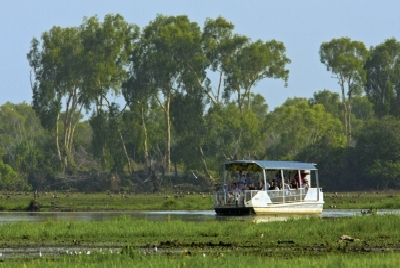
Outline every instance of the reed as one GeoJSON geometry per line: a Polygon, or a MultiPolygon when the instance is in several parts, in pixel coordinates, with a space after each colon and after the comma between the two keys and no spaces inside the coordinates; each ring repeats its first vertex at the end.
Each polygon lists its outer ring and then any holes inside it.
{"type": "MultiPolygon", "coordinates": [[[[154,210],[177,209],[200,209],[204,210],[213,208],[211,193],[203,194],[198,193],[194,194],[175,194],[171,192],[167,193],[145,194],[117,194],[97,193],[93,194],[77,193],[53,193],[41,194],[35,199],[40,205],[40,211],[44,212],[49,211],[57,211],[61,210],[70,211],[97,211],[120,210],[154,210]]],[[[17,210],[22,211],[27,209],[28,205],[34,198],[33,193],[28,195],[22,194],[4,194],[0,196],[0,210],[7,211],[17,210]]]]}
{"type": "MultiPolygon", "coordinates": [[[[194,194],[190,193],[174,192],[132,194],[82,193],[60,192],[54,192],[45,194],[40,193],[36,200],[41,205],[40,212],[53,211],[100,211],[123,210],[177,210],[181,209],[190,210],[208,210],[213,209],[213,198],[211,192],[203,193],[198,192],[194,194]]],[[[325,200],[324,209],[334,208],[339,209],[396,209],[400,208],[400,191],[371,191],[369,192],[338,192],[337,194],[330,192],[324,194],[325,200]]],[[[24,194],[20,193],[3,193],[0,197],[0,210],[5,211],[25,211],[34,197],[33,193],[24,194]]]]}
{"type": "Polygon", "coordinates": [[[281,247],[280,242],[290,241],[291,246],[305,247],[322,246],[334,251],[344,249],[351,246],[358,247],[375,247],[400,246],[400,230],[398,226],[400,215],[374,215],[336,218],[327,220],[316,217],[305,219],[292,219],[282,222],[266,222],[260,223],[245,221],[202,221],[198,222],[174,220],[157,221],[135,220],[128,216],[123,215],[117,217],[113,220],[84,222],[78,221],[61,221],[49,220],[42,222],[18,222],[3,224],[0,229],[0,246],[51,245],[70,245],[74,243],[87,246],[106,245],[114,245],[140,247],[155,244],[165,248],[180,247],[203,248],[217,249],[231,247],[268,248],[281,247]],[[345,234],[352,237],[354,241],[343,240],[339,239],[345,234]]]}
{"type": "Polygon", "coordinates": [[[131,255],[121,254],[117,255],[113,254],[98,254],[64,257],[53,259],[48,259],[42,258],[27,260],[10,260],[0,263],[1,267],[196,267],[278,267],[398,267],[398,262],[399,254],[392,253],[357,254],[353,253],[345,254],[328,254],[324,256],[304,257],[282,257],[244,256],[239,254],[213,255],[207,255],[189,256],[185,255],[177,256],[169,256],[158,254],[143,256],[137,254],[131,255]]]}

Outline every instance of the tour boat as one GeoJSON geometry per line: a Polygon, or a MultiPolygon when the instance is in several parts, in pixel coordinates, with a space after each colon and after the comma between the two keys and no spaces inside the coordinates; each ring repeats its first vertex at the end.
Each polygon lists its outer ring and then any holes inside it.
{"type": "Polygon", "coordinates": [[[296,161],[245,160],[235,160],[224,163],[224,175],[223,182],[215,185],[216,188],[213,194],[214,206],[215,211],[218,215],[273,214],[277,215],[286,214],[321,214],[323,209],[323,192],[319,185],[316,164],[296,161]]]}

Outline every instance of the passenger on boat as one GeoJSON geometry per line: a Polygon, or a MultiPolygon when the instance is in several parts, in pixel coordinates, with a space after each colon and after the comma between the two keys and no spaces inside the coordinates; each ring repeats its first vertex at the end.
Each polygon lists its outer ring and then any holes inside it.
{"type": "Polygon", "coordinates": [[[246,187],[248,187],[249,189],[251,182],[252,184],[252,180],[249,173],[247,171],[245,179],[245,183],[246,187]]]}
{"type": "Polygon", "coordinates": [[[302,170],[300,174],[301,176],[301,182],[302,184],[306,182],[305,181],[308,174],[309,176],[309,172],[307,172],[303,170],[302,170]]]}
{"type": "Polygon", "coordinates": [[[294,179],[295,187],[292,187],[298,189],[300,188],[300,182],[299,175],[297,172],[295,176],[294,174],[294,179]]]}
{"type": "Polygon", "coordinates": [[[242,171],[239,171],[239,175],[238,180],[237,187],[240,191],[243,190],[245,182],[245,178],[242,174],[242,171]]]}
{"type": "Polygon", "coordinates": [[[307,179],[305,179],[303,185],[302,183],[302,188],[306,188],[304,189],[307,190],[309,189],[309,184],[307,179]]]}
{"type": "Polygon", "coordinates": [[[236,197],[237,197],[240,191],[238,190],[237,185],[236,183],[232,183],[230,186],[230,188],[227,195],[227,202],[230,203],[234,202],[235,198],[236,197]]]}
{"type": "Polygon", "coordinates": [[[282,177],[281,176],[280,172],[279,171],[275,174],[274,181],[279,182],[280,182],[282,177]]]}
{"type": "Polygon", "coordinates": [[[230,186],[230,191],[236,191],[237,189],[237,184],[236,183],[232,183],[230,186]]]}
{"type": "Polygon", "coordinates": [[[285,194],[288,195],[289,195],[289,191],[291,188],[290,189],[290,185],[289,181],[286,181],[284,184],[285,194]]]}
{"type": "Polygon", "coordinates": [[[254,187],[254,183],[250,183],[248,188],[246,189],[251,190],[256,190],[255,185],[254,187]]]}
{"type": "Polygon", "coordinates": [[[258,183],[257,190],[264,190],[263,183],[261,181],[258,183]]]}
{"type": "Polygon", "coordinates": [[[267,181],[265,187],[263,188],[268,190],[270,190],[268,189],[272,186],[271,185],[270,181],[267,181]]]}
{"type": "Polygon", "coordinates": [[[277,182],[273,183],[269,189],[270,190],[279,190],[278,184],[276,183],[277,182]]]}
{"type": "Polygon", "coordinates": [[[293,179],[291,183],[291,188],[293,189],[297,189],[298,187],[298,186],[295,179],[293,179]]]}

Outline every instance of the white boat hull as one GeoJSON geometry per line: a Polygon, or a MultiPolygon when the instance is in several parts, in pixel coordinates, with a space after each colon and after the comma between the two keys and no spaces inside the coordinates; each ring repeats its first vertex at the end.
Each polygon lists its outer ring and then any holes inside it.
{"type": "Polygon", "coordinates": [[[268,215],[278,215],[289,214],[300,215],[321,214],[323,210],[323,194],[320,188],[312,188],[307,191],[303,189],[287,191],[245,191],[239,195],[233,195],[234,199],[233,200],[228,198],[229,194],[215,194],[215,205],[214,207],[217,214],[226,215],[241,215],[245,214],[268,215]]]}
{"type": "Polygon", "coordinates": [[[258,215],[281,214],[321,214],[323,209],[323,203],[308,203],[304,202],[302,203],[297,203],[299,204],[294,203],[288,204],[270,204],[266,207],[253,207],[254,213],[258,215]]]}

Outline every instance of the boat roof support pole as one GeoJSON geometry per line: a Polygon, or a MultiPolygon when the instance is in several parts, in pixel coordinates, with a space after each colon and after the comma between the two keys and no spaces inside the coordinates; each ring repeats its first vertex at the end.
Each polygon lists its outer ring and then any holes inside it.
{"type": "Polygon", "coordinates": [[[267,190],[266,187],[266,169],[262,169],[263,171],[263,176],[264,182],[263,187],[265,191],[267,190]]]}
{"type": "Polygon", "coordinates": [[[283,170],[280,170],[281,176],[281,187],[282,193],[283,203],[285,203],[285,191],[284,184],[285,186],[284,179],[284,174],[283,170]]]}

